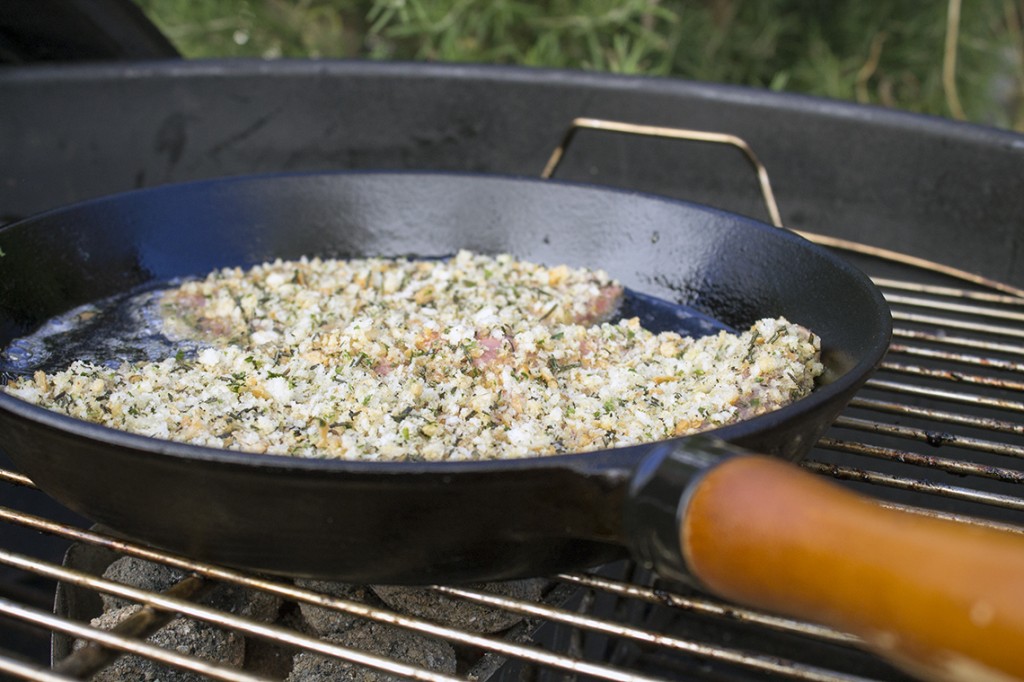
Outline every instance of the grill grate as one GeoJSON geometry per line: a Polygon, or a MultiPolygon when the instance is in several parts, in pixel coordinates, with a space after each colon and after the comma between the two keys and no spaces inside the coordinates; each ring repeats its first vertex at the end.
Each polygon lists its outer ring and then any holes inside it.
{"type": "MultiPolygon", "coordinates": [[[[333,597],[278,579],[268,579],[157,552],[96,530],[19,510],[16,505],[0,507],[0,538],[19,532],[43,533],[87,552],[130,554],[175,566],[206,581],[234,583],[278,595],[287,601],[317,604],[445,640],[460,651],[457,679],[582,679],[627,680],[672,679],[683,675],[705,679],[758,679],[768,675],[799,680],[905,679],[902,674],[857,648],[857,639],[836,631],[726,604],[697,592],[666,588],[641,570],[624,563],[589,573],[553,576],[540,601],[518,599],[460,587],[432,588],[450,599],[477,603],[521,614],[526,620],[502,635],[482,635],[359,602],[333,597]]],[[[887,360],[803,463],[809,470],[845,481],[895,507],[1024,532],[1024,428],[1013,420],[1024,408],[1024,347],[1015,341],[1024,334],[1024,300],[976,287],[950,286],[948,279],[919,267],[865,259],[857,264],[876,277],[892,308],[897,327],[887,360]]],[[[205,621],[283,649],[316,651],[395,675],[427,680],[453,678],[320,640],[293,627],[251,620],[181,598],[132,588],[100,578],[101,568],[76,566],[72,551],[64,563],[18,550],[0,540],[0,569],[37,588],[0,593],[0,624],[68,645],[71,638],[85,638],[225,681],[266,679],[253,671],[210,663],[130,637],[91,629],[80,620],[94,614],[53,615],[45,601],[58,581],[66,598],[106,592],[205,621]]],[[[23,679],[76,679],[59,666],[55,671],[0,649],[0,672],[23,679]]],[[[0,486],[24,494],[2,496],[4,500],[41,496],[28,479],[14,471],[0,470],[0,486]]]]}

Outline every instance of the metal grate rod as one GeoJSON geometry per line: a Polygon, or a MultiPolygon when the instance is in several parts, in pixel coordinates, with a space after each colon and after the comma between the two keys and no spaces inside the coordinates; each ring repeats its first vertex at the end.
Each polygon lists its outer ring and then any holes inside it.
{"type": "Polygon", "coordinates": [[[729,619],[769,628],[777,631],[811,637],[847,645],[861,646],[863,642],[860,638],[822,625],[775,616],[733,605],[684,595],[664,589],[655,589],[626,582],[618,581],[592,574],[559,574],[558,579],[582,586],[603,591],[622,597],[641,600],[652,604],[665,605],[693,613],[729,619]]]}
{"type": "Polygon", "coordinates": [[[16,472],[0,468],[0,482],[4,482],[23,487],[37,489],[33,481],[28,477],[16,472]]]}
{"type": "Polygon", "coordinates": [[[922,454],[864,443],[828,438],[822,438],[817,445],[823,449],[866,456],[881,460],[922,467],[962,476],[971,475],[1011,483],[1024,483],[1024,472],[1009,469],[922,454]]]}
{"type": "Polygon", "coordinates": [[[929,481],[898,476],[815,460],[804,460],[801,465],[811,471],[839,479],[872,484],[890,488],[926,493],[967,502],[975,502],[1005,509],[1024,511],[1024,498],[987,492],[959,486],[952,486],[929,481]]]}
{"type": "Polygon", "coordinates": [[[954,303],[949,301],[938,300],[890,293],[884,293],[885,300],[891,305],[904,305],[910,307],[932,309],[965,314],[974,317],[986,318],[1017,322],[1024,322],[1024,312],[1017,312],[967,304],[954,303]]]}
{"type": "Polygon", "coordinates": [[[968,437],[950,433],[874,421],[851,417],[841,416],[834,421],[833,426],[874,433],[923,442],[933,446],[954,446],[972,450],[1011,457],[1024,458],[1024,446],[968,437]]]}
{"type": "Polygon", "coordinates": [[[13,678],[18,678],[40,682],[78,682],[74,679],[54,672],[44,667],[24,662],[6,655],[0,650],[0,675],[7,675],[13,678]]]}
{"type": "Polygon", "coordinates": [[[946,369],[935,369],[921,366],[889,361],[883,361],[879,366],[881,370],[957,383],[972,385],[1017,392],[1024,392],[1024,382],[1001,379],[993,377],[967,373],[946,369]]]}
{"type": "Polygon", "coordinates": [[[906,383],[889,381],[875,378],[867,381],[864,387],[877,389],[902,394],[930,398],[982,407],[986,407],[1015,412],[1024,412],[1024,402],[995,398],[991,397],[952,391],[948,391],[906,383]]]}
{"type": "Polygon", "coordinates": [[[1024,338],[1024,329],[1010,327],[1003,325],[993,325],[945,317],[919,314],[896,310],[892,310],[891,314],[894,321],[901,322],[908,322],[944,328],[961,330],[993,335],[1020,338],[1024,338]]]}
{"type": "Polygon", "coordinates": [[[878,412],[883,412],[924,419],[943,424],[952,424],[972,427],[989,431],[1017,435],[1024,435],[1024,424],[986,417],[980,417],[954,412],[921,407],[902,403],[865,398],[855,397],[850,401],[849,406],[878,412]]]}
{"type": "Polygon", "coordinates": [[[872,281],[879,287],[946,297],[973,300],[1006,305],[1024,306],[1024,298],[1017,296],[981,291],[977,291],[958,288],[924,284],[916,282],[879,277],[872,277],[872,281]]]}
{"type": "Polygon", "coordinates": [[[889,349],[889,353],[908,355],[914,357],[938,360],[973,366],[1013,372],[1024,373],[1024,364],[996,358],[990,358],[938,350],[896,343],[891,343],[889,349]]]}
{"type": "Polygon", "coordinates": [[[923,516],[983,527],[991,528],[1006,532],[1024,535],[1024,527],[1014,524],[1010,524],[983,518],[945,511],[931,509],[888,501],[879,501],[878,504],[883,507],[923,516]]]}
{"type": "Polygon", "coordinates": [[[908,339],[987,351],[1024,356],[1024,346],[1019,345],[998,343],[972,338],[932,333],[901,328],[893,328],[893,338],[908,339]]]}

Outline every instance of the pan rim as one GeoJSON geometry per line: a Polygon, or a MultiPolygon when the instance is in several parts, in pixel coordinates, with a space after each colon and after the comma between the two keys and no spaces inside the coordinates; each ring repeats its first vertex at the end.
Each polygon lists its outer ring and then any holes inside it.
{"type": "MultiPolygon", "coordinates": [[[[705,431],[700,434],[732,442],[763,429],[769,422],[788,421],[824,406],[838,395],[855,390],[880,363],[888,347],[893,323],[883,296],[866,275],[847,260],[785,228],[778,228],[756,219],[698,203],[652,193],[591,183],[509,174],[435,170],[372,169],[283,172],[225,176],[119,192],[47,210],[0,227],[0,234],[37,220],[89,206],[115,201],[124,196],[139,196],[188,187],[223,186],[235,183],[290,178],[302,179],[339,176],[359,176],[448,177],[462,179],[539,183],[641,198],[646,201],[685,206],[688,210],[724,217],[753,229],[771,232],[772,238],[793,241],[854,279],[874,301],[873,309],[879,313],[868,348],[846,372],[794,403],[759,416],[705,431]]],[[[317,458],[258,453],[205,446],[141,435],[71,417],[33,404],[0,390],[0,410],[41,426],[100,444],[133,450],[141,456],[155,456],[225,465],[340,474],[435,474],[478,473],[543,466],[554,468],[589,468],[599,460],[629,468],[649,447],[686,441],[692,435],[591,451],[500,459],[425,462],[355,460],[332,458],[317,458]]]]}

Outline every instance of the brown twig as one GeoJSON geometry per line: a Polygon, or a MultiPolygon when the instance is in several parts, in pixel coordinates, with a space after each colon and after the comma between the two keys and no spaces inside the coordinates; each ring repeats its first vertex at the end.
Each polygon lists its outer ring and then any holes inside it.
{"type": "MultiPolygon", "coordinates": [[[[110,664],[123,654],[119,651],[110,649],[91,641],[55,665],[54,671],[79,679],[87,679],[110,664]]],[[[144,639],[150,636],[173,619],[176,614],[155,609],[145,604],[141,609],[129,616],[112,628],[112,632],[122,635],[144,639]]],[[[197,596],[212,585],[200,576],[193,574],[186,577],[165,591],[166,595],[185,599],[197,596]]]]}
{"type": "Polygon", "coordinates": [[[857,100],[861,103],[870,103],[870,94],[868,88],[868,82],[877,70],[880,60],[883,45],[887,37],[886,32],[880,32],[875,34],[870,45],[868,58],[857,72],[856,84],[857,100]]]}
{"type": "Polygon", "coordinates": [[[961,104],[956,83],[957,55],[957,49],[959,38],[961,0],[948,0],[948,6],[945,45],[943,64],[943,88],[948,106],[953,117],[959,120],[965,120],[966,116],[961,104]]]}
{"type": "Polygon", "coordinates": [[[1003,0],[1004,22],[1011,39],[1016,56],[1016,70],[1015,77],[1016,85],[1010,117],[1010,121],[1014,130],[1024,132],[1024,22],[1020,11],[1015,0],[1003,0]]]}

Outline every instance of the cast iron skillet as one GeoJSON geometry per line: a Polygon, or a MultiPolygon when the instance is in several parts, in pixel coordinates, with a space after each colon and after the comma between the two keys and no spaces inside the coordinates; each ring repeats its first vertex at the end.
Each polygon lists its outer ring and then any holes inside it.
{"type": "MultiPolygon", "coordinates": [[[[352,582],[430,583],[510,578],[585,567],[633,553],[671,578],[689,573],[726,596],[818,618],[853,612],[855,629],[870,638],[891,624],[891,612],[862,623],[863,597],[835,597],[863,579],[872,597],[880,590],[858,553],[891,542],[885,560],[903,549],[905,532],[922,539],[922,550],[952,541],[959,528],[924,529],[894,513],[876,522],[876,508],[787,465],[763,458],[723,458],[730,443],[795,461],[805,453],[880,361],[888,342],[891,321],[883,298],[860,271],[792,234],[729,214],[670,200],[613,190],[545,181],[465,175],[397,173],[340,173],[227,179],[158,188],[101,199],[25,220],[0,231],[0,344],[4,345],[64,310],[148,283],[281,257],[390,255],[440,256],[463,248],[539,261],[603,268],[630,288],[685,304],[739,329],[760,317],[783,315],[821,335],[826,372],[814,394],[782,410],[714,431],[716,439],[696,438],[583,454],[472,463],[373,463],[309,460],[231,452],[155,440],[82,423],[0,394],[4,446],[15,463],[50,495],[91,519],[132,537],[200,559],[263,571],[336,578],[352,582]],[[881,531],[857,545],[861,525],[881,531]]],[[[917,599],[923,608],[953,608],[931,592],[917,599]]],[[[892,569],[900,592],[908,592],[903,563],[892,569]]],[[[986,557],[1001,537],[969,552],[986,557]]],[[[907,630],[927,627],[932,616],[925,614],[907,630]]],[[[1016,567],[1024,553],[1014,545],[1016,567]]]]}
{"type": "MultiPolygon", "coordinates": [[[[822,336],[828,370],[824,385],[799,405],[719,431],[721,438],[790,459],[799,458],[877,363],[886,346],[890,326],[884,301],[861,273],[793,235],[720,212],[624,192],[521,179],[384,173],[280,176],[222,180],[166,187],[102,199],[24,221],[0,232],[0,344],[29,331],[58,312],[155,280],[202,274],[220,266],[253,264],[279,256],[448,255],[461,248],[490,253],[508,252],[529,260],[603,268],[630,288],[685,303],[739,328],[764,315],[784,315],[822,336]]],[[[86,516],[129,535],[213,561],[271,571],[393,582],[506,578],[590,565],[621,556],[621,500],[634,469],[653,446],[570,456],[461,464],[365,463],[302,460],[219,451],[139,437],[71,420],[0,394],[0,414],[10,455],[44,490],[86,516]]]]}

